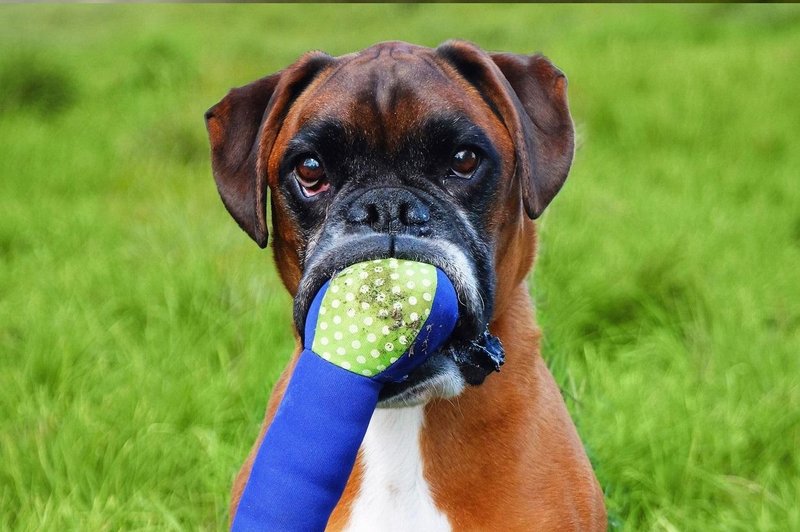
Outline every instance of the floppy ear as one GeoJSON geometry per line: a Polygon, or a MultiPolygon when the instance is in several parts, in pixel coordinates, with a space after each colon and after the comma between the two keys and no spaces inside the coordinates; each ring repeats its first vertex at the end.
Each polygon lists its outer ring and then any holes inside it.
{"type": "Polygon", "coordinates": [[[312,52],[305,55],[287,69],[239,88],[232,89],[224,98],[205,113],[205,117],[212,153],[212,169],[219,193],[226,208],[242,229],[262,248],[266,247],[268,240],[268,230],[266,222],[266,194],[268,186],[267,167],[258,162],[268,157],[278,132],[291,104],[321,70],[333,61],[332,57],[320,52],[312,52]]]}
{"type": "Polygon", "coordinates": [[[490,107],[495,110],[508,129],[514,142],[516,158],[515,173],[520,182],[524,207],[530,218],[538,218],[560,189],[566,179],[574,154],[574,129],[567,104],[567,80],[563,73],[541,54],[530,56],[505,53],[487,54],[471,43],[460,41],[449,41],[436,49],[446,59],[470,82],[475,85],[490,107]]]}

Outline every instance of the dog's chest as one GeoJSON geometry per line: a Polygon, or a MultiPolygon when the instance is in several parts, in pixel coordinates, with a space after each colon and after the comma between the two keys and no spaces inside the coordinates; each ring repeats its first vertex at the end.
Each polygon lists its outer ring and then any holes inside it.
{"type": "Polygon", "coordinates": [[[358,493],[352,504],[350,518],[346,530],[352,532],[370,531],[429,532],[450,531],[451,527],[446,515],[437,508],[431,495],[430,488],[424,477],[419,439],[424,414],[421,406],[408,408],[375,410],[362,446],[363,477],[358,493]]]}

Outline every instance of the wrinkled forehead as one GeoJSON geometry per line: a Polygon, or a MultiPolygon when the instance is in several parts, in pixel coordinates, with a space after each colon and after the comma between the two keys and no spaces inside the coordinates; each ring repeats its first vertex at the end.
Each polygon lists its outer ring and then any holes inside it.
{"type": "Polygon", "coordinates": [[[308,125],[321,123],[340,124],[342,128],[359,137],[369,139],[379,148],[390,151],[400,143],[422,129],[434,127],[437,121],[481,130],[489,137],[500,138],[508,136],[503,125],[476,88],[460,76],[430,49],[401,43],[383,43],[358,53],[339,58],[336,63],[313,82],[293,106],[287,118],[288,134],[292,134],[308,125]]]}

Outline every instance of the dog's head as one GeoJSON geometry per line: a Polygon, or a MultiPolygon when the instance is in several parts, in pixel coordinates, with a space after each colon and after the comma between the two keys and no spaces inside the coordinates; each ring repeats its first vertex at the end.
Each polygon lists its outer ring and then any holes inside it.
{"type": "Polygon", "coordinates": [[[385,387],[383,405],[416,403],[435,396],[451,396],[483,378],[465,356],[456,356],[460,347],[481,337],[506,296],[525,279],[535,252],[535,236],[531,220],[539,216],[564,183],[573,157],[574,131],[568,108],[565,76],[541,55],[488,54],[468,42],[452,41],[432,49],[396,42],[379,44],[358,53],[335,58],[320,52],[307,53],[287,69],[234,90],[206,113],[214,175],[223,202],[236,221],[262,248],[268,244],[266,201],[270,189],[275,258],[285,286],[295,298],[295,324],[302,331],[307,309],[318,288],[334,273],[355,262],[391,256],[430,263],[442,269],[453,282],[459,297],[461,318],[448,348],[433,356],[404,383],[385,387]]]}

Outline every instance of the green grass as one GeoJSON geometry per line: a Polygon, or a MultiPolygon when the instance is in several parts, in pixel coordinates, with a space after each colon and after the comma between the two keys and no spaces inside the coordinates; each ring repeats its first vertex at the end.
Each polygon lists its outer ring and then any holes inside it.
{"type": "Polygon", "coordinates": [[[0,530],[221,529],[225,526],[229,485],[257,432],[268,392],[292,348],[290,299],[280,287],[268,252],[259,251],[227,216],[212,184],[202,115],[227,89],[283,67],[308,48],[343,54],[381,40],[403,39],[431,46],[452,37],[468,38],[491,50],[544,51],[567,73],[581,143],[569,182],[541,222],[541,251],[532,286],[545,336],[544,349],[605,488],[613,523],[625,530],[800,530],[800,151],[797,146],[800,118],[800,9],[793,6],[440,6],[432,5],[334,6],[77,6],[1,6],[0,53],[0,530]]]}

